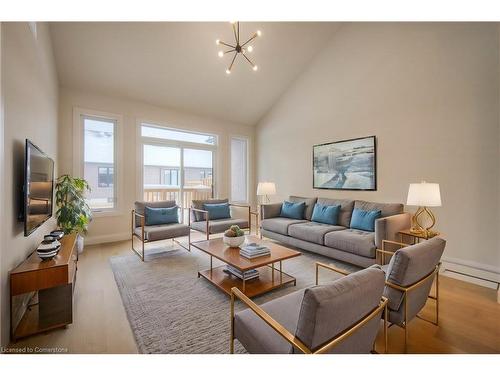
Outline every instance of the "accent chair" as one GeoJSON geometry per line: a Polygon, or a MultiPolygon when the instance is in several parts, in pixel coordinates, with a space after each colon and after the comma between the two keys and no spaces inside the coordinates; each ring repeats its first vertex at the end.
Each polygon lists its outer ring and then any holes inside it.
{"type": "Polygon", "coordinates": [[[257,215],[257,213],[251,211],[250,206],[241,204],[229,203],[228,199],[207,199],[205,200],[193,200],[190,210],[189,219],[189,225],[191,229],[204,233],[207,240],[210,238],[210,234],[222,233],[228,229],[233,225],[237,225],[242,229],[247,229],[251,232],[251,215],[257,215]],[[204,204],[223,204],[225,203],[229,204],[230,209],[236,207],[248,209],[248,214],[247,218],[234,218],[232,212],[231,213],[229,218],[214,219],[210,219],[209,213],[205,208],[204,204]]]}
{"type": "MultiPolygon", "coordinates": [[[[384,284],[384,273],[378,264],[321,286],[316,286],[297,291],[258,306],[237,288],[231,289],[231,327],[230,352],[234,353],[234,339],[238,340],[249,353],[274,354],[301,353],[309,354],[318,353],[368,353],[372,352],[383,312],[386,308],[388,300],[383,296],[384,284]],[[237,297],[249,308],[237,313],[234,312],[234,304],[237,297]]],[[[329,269],[343,273],[343,272],[327,265],[329,269]]],[[[384,334],[387,335],[387,325],[384,325],[384,334]]]]}
{"type": "Polygon", "coordinates": [[[135,210],[132,210],[131,238],[132,244],[132,249],[144,262],[145,258],[145,244],[156,241],[171,239],[182,247],[189,251],[190,251],[190,230],[189,226],[179,222],[166,224],[152,225],[146,225],[146,218],[145,211],[146,207],[157,208],[169,208],[176,207],[180,212],[179,218],[182,218],[182,208],[177,205],[175,201],[159,201],[153,202],[135,201],[135,210]],[[177,241],[176,238],[185,236],[188,236],[188,247],[184,246],[181,242],[177,241]],[[141,243],[141,252],[134,247],[134,238],[137,238],[141,243]]]}
{"type": "Polygon", "coordinates": [[[391,256],[390,263],[382,265],[386,278],[384,294],[388,299],[388,321],[393,325],[397,325],[404,329],[405,337],[405,352],[407,351],[408,331],[408,323],[416,317],[438,326],[439,322],[439,274],[440,260],[445,249],[446,241],[438,236],[413,245],[393,241],[383,240],[383,248],[376,251],[382,255],[382,262],[385,263],[385,256],[391,256]],[[428,320],[418,315],[425,305],[428,298],[435,301],[435,321],[428,320]],[[400,246],[400,250],[394,251],[386,250],[386,245],[400,246]],[[431,289],[435,278],[435,295],[430,295],[431,289]]]}

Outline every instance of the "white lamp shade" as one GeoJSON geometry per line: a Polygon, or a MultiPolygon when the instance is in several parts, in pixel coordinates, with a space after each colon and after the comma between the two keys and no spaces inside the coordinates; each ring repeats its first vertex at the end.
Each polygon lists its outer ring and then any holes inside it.
{"type": "Polygon", "coordinates": [[[438,183],[430,183],[423,182],[419,183],[410,183],[407,199],[407,205],[412,206],[419,206],[432,207],[441,206],[441,201],[440,188],[438,183]]]}
{"type": "Polygon", "coordinates": [[[276,188],[275,183],[271,182],[259,182],[258,184],[257,191],[257,195],[275,195],[276,193],[276,188]]]}

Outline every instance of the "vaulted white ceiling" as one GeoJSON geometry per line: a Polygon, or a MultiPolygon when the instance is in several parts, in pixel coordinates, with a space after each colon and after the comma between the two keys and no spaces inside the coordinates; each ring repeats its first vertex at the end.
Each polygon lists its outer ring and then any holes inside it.
{"type": "Polygon", "coordinates": [[[250,65],[239,56],[231,74],[226,76],[225,71],[230,62],[230,55],[220,59],[216,54],[221,48],[214,43],[216,39],[233,42],[231,24],[224,22],[107,23],[81,22],[77,23],[51,23],[51,32],[59,80],[62,86],[133,99],[161,106],[169,107],[240,123],[254,125],[260,119],[332,36],[340,24],[332,23],[279,22],[256,22],[240,24],[241,40],[259,29],[263,35],[253,43],[254,50],[250,55],[260,69],[256,72],[252,71],[250,65]]]}

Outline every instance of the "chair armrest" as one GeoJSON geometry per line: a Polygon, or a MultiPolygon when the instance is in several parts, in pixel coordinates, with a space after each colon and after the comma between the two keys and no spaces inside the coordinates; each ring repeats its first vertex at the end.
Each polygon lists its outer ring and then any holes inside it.
{"type": "Polygon", "coordinates": [[[265,219],[280,216],[281,212],[282,203],[275,203],[273,204],[262,204],[260,207],[260,215],[261,219],[265,219]]]}
{"type": "MultiPolygon", "coordinates": [[[[384,251],[388,251],[385,248],[385,244],[391,244],[400,246],[400,248],[408,246],[408,244],[396,241],[388,240],[383,240],[382,243],[382,250],[384,251]]],[[[393,251],[392,253],[394,253],[393,251]]]]}
{"type": "Polygon", "coordinates": [[[134,228],[136,227],[136,223],[135,222],[137,217],[141,218],[140,219],[140,223],[139,227],[141,227],[141,240],[144,241],[144,235],[145,219],[145,215],[143,214],[137,213],[133,208],[132,213],[132,234],[134,234],[134,228]]]}
{"type": "Polygon", "coordinates": [[[136,216],[143,218],[145,218],[144,214],[141,214],[134,210],[132,210],[133,215],[136,216]]]}
{"type": "Polygon", "coordinates": [[[239,207],[246,208],[250,208],[250,206],[248,205],[243,204],[229,203],[229,206],[239,207]]]}
{"type": "Polygon", "coordinates": [[[188,223],[189,227],[192,229],[196,230],[195,228],[191,227],[191,216],[193,212],[197,212],[204,213],[205,215],[205,217],[204,221],[206,222],[206,233],[210,232],[209,231],[209,212],[206,210],[199,209],[192,207],[189,208],[188,223]]]}
{"type": "Polygon", "coordinates": [[[346,271],[327,264],[321,262],[317,262],[315,263],[316,269],[316,285],[319,285],[319,268],[321,267],[341,274],[345,276],[349,275],[351,273],[346,271]]]}
{"type": "Polygon", "coordinates": [[[411,226],[411,213],[404,213],[385,217],[375,220],[375,244],[377,248],[382,248],[382,240],[396,240],[398,237],[398,232],[411,226]]]}
{"type": "Polygon", "coordinates": [[[251,300],[242,292],[238,288],[234,287],[231,290],[231,321],[234,322],[234,300],[236,296],[239,299],[249,308],[271,328],[275,331],[288,342],[292,345],[298,349],[303,353],[310,354],[311,352],[309,348],[291,333],[287,329],[274,319],[266,312],[251,300]]]}

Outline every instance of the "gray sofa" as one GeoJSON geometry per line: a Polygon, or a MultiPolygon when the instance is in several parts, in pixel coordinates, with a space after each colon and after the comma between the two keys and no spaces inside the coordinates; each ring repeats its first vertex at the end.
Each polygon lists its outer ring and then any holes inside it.
{"type": "Polygon", "coordinates": [[[398,240],[398,230],[410,228],[411,214],[403,212],[403,204],[395,203],[380,203],[357,200],[321,198],[310,198],[290,196],[288,201],[297,202],[305,202],[306,206],[303,219],[299,220],[280,217],[282,203],[261,205],[261,212],[260,231],[261,235],[301,249],[313,252],[363,267],[367,267],[376,263],[376,248],[382,248],[382,240],[398,240]],[[382,214],[381,218],[376,220],[374,233],[350,228],[351,216],[355,207],[364,210],[381,210],[382,214]],[[329,225],[311,221],[313,210],[316,203],[324,205],[340,205],[340,211],[338,219],[338,225],[329,225]]]}

